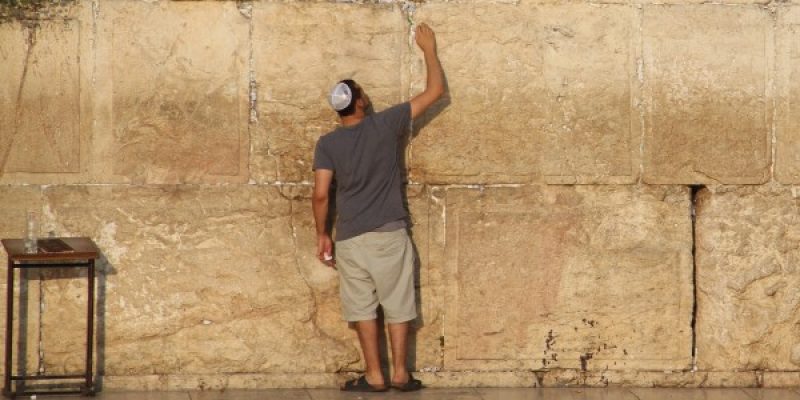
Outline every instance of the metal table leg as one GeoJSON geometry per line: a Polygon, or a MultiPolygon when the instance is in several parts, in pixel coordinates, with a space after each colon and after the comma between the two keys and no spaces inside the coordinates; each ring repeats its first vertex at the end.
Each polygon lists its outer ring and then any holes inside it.
{"type": "Polygon", "coordinates": [[[13,322],[13,304],[14,282],[14,266],[12,261],[9,257],[8,263],[7,276],[7,297],[6,320],[5,353],[5,370],[3,394],[7,396],[12,394],[11,386],[12,364],[12,344],[13,322]]]}
{"type": "Polygon", "coordinates": [[[87,273],[88,277],[88,293],[87,300],[88,304],[87,309],[87,330],[86,353],[85,383],[84,394],[89,395],[94,393],[93,382],[92,384],[93,376],[93,343],[94,321],[94,307],[95,263],[94,259],[90,259],[87,273]]]}

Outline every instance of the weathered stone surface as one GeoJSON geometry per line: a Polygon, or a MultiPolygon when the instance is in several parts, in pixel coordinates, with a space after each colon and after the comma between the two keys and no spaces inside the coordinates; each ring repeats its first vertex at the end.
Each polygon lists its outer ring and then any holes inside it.
{"type": "MultiPolygon", "coordinates": [[[[351,76],[361,82],[379,110],[423,90],[423,63],[408,31],[407,17],[433,25],[450,87],[449,96],[416,124],[409,156],[412,182],[427,184],[490,184],[486,187],[409,185],[408,194],[419,264],[420,325],[412,338],[410,363],[430,386],[797,386],[800,356],[797,284],[797,189],[779,185],[800,183],[798,123],[792,111],[797,95],[799,9],[791,5],[688,5],[696,0],[668,0],[669,5],[611,0],[591,4],[486,0],[418,3],[409,17],[398,4],[101,0],[75,3],[39,18],[0,19],[0,173],[0,203],[0,237],[22,237],[27,209],[45,210],[41,233],[93,236],[104,252],[98,279],[98,369],[111,389],[215,389],[282,387],[332,387],[364,368],[354,332],[340,318],[337,273],[318,264],[309,200],[313,144],[338,122],[325,97],[334,81],[351,76]],[[718,187],[699,193],[697,229],[697,369],[691,364],[692,246],[688,189],[647,184],[758,183],[769,181],[774,130],[776,183],[767,187],[718,187]],[[645,186],[521,186],[492,184],[628,184],[639,180],[641,167],[645,186]]],[[[51,373],[82,370],[86,279],[82,273],[31,271],[17,287],[15,337],[27,337],[14,368],[51,373]]]]}
{"type": "Polygon", "coordinates": [[[113,112],[114,158],[113,173],[131,182],[150,183],[245,182],[247,178],[248,152],[248,42],[249,20],[239,12],[235,2],[159,2],[121,1],[104,3],[104,17],[111,19],[112,28],[113,112]]]}
{"type": "Polygon", "coordinates": [[[768,11],[754,7],[732,7],[721,5],[696,5],[674,6],[649,5],[644,7],[643,26],[643,70],[645,117],[644,176],[647,183],[764,183],[770,178],[772,105],[767,77],[772,65],[772,49],[771,24],[768,11]]]}
{"type": "Polygon", "coordinates": [[[770,388],[775,388],[786,387],[795,388],[799,385],[796,383],[800,382],[800,372],[790,372],[774,371],[772,372],[767,372],[763,373],[763,387],[770,388]]]}
{"type": "Polygon", "coordinates": [[[777,109],[776,132],[777,138],[775,168],[775,178],[782,183],[791,184],[800,184],[800,119],[793,113],[793,109],[800,101],[800,87],[797,82],[800,70],[800,46],[798,42],[800,35],[800,10],[796,7],[780,9],[778,35],[776,39],[778,52],[777,68],[777,109]]]}
{"type": "Polygon", "coordinates": [[[548,119],[540,131],[546,136],[542,170],[548,183],[632,183],[639,174],[640,119],[632,106],[633,88],[631,84],[636,76],[634,43],[639,39],[630,34],[636,29],[635,9],[626,5],[602,6],[586,4],[540,7],[537,29],[542,33],[543,75],[546,90],[543,94],[548,106],[548,119]]]}
{"type": "Polygon", "coordinates": [[[0,138],[0,176],[23,173],[33,173],[66,174],[79,172],[81,164],[81,142],[89,137],[81,132],[81,87],[79,54],[81,24],[75,20],[28,22],[27,24],[12,22],[0,24],[0,40],[3,44],[0,54],[0,74],[3,78],[0,82],[0,126],[4,127],[0,138]]]}
{"type": "Polygon", "coordinates": [[[258,126],[253,135],[252,174],[257,182],[290,181],[310,181],[314,146],[318,137],[334,128],[339,119],[327,102],[328,91],[338,80],[352,78],[361,84],[372,100],[376,111],[402,100],[405,69],[402,62],[407,46],[407,38],[405,20],[398,7],[390,4],[378,5],[365,5],[322,3],[301,3],[291,4],[256,2],[253,6],[253,47],[256,79],[258,83],[258,126]]]}
{"type": "MultiPolygon", "coordinates": [[[[527,5],[468,4],[454,8],[447,4],[426,4],[418,10],[417,20],[428,22],[436,29],[441,58],[449,86],[449,97],[439,102],[418,125],[422,126],[411,150],[412,180],[442,183],[496,183],[545,181],[556,183],[624,183],[633,181],[638,173],[638,117],[632,112],[630,83],[635,73],[631,47],[634,10],[626,6],[602,6],[583,4],[532,7],[527,5]],[[470,30],[462,30],[463,21],[470,21],[470,30]]],[[[425,71],[423,61],[418,57],[414,70],[414,93],[424,89],[425,71]]]]}
{"type": "MultiPolygon", "coordinates": [[[[99,300],[101,334],[104,338],[102,370],[109,375],[184,374],[212,374],[246,372],[308,373],[337,371],[355,357],[350,347],[327,334],[316,325],[314,315],[317,311],[313,293],[297,266],[291,220],[291,201],[281,195],[277,188],[248,186],[135,187],[94,186],[90,187],[52,187],[44,192],[49,221],[59,234],[93,236],[104,254],[105,271],[98,279],[103,295],[99,300]]],[[[48,372],[74,370],[81,365],[66,353],[78,343],[58,333],[73,328],[69,318],[80,313],[85,283],[75,279],[51,279],[44,288],[46,312],[42,324],[48,372]]]]}
{"type": "Polygon", "coordinates": [[[701,191],[697,203],[697,252],[696,256],[698,296],[697,330],[698,368],[705,370],[758,370],[795,371],[800,369],[800,333],[797,328],[800,323],[800,314],[796,312],[800,299],[795,289],[800,283],[800,274],[797,270],[797,264],[800,259],[800,229],[797,190],[785,188],[721,187],[701,191]]]}
{"type": "MultiPolygon", "coordinates": [[[[436,30],[439,52],[447,80],[448,92],[422,119],[415,122],[415,131],[418,135],[411,145],[411,179],[418,182],[436,183],[467,182],[511,182],[540,180],[542,151],[544,139],[535,132],[545,121],[546,107],[537,95],[545,89],[540,78],[543,71],[538,43],[541,39],[536,28],[536,13],[534,8],[501,4],[465,4],[455,8],[442,4],[426,4],[418,9],[415,18],[427,22],[436,30]],[[467,20],[470,29],[463,29],[467,20]]],[[[421,59],[416,59],[413,93],[419,93],[424,87],[425,71],[421,59]]]]}
{"type": "Polygon", "coordinates": [[[514,188],[448,189],[446,193],[446,215],[437,224],[446,224],[445,257],[448,288],[445,329],[445,368],[515,369],[522,368],[567,368],[591,370],[645,368],[676,369],[689,368],[691,361],[692,292],[691,227],[688,189],[673,187],[531,187],[514,188]]]}

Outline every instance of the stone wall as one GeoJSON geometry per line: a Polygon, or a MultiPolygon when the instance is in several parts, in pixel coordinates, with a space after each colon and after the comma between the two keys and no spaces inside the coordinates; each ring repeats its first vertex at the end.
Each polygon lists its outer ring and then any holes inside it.
{"type": "MultiPolygon", "coordinates": [[[[364,85],[378,110],[407,99],[424,88],[424,65],[411,35],[411,24],[425,20],[436,30],[449,93],[409,130],[407,194],[417,252],[420,317],[412,342],[412,366],[430,386],[551,386],[560,385],[773,386],[800,385],[800,223],[797,185],[800,181],[800,118],[791,111],[800,93],[800,9],[793,1],[713,4],[689,0],[580,2],[563,0],[375,2],[61,0],[19,7],[0,5],[0,236],[22,237],[26,210],[39,211],[43,234],[92,236],[103,252],[98,286],[97,365],[104,389],[203,389],[330,386],[363,367],[354,334],[340,318],[337,275],[317,262],[310,202],[312,146],[338,122],[324,97],[335,80],[352,77],[364,85]]],[[[16,367],[48,373],[81,371],[85,282],[76,273],[32,271],[17,289],[24,298],[14,327],[28,338],[16,367]]]]}

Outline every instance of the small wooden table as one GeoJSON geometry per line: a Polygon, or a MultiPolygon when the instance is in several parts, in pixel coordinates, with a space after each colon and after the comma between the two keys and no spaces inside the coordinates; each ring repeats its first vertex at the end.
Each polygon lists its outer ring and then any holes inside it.
{"type": "Polygon", "coordinates": [[[94,305],[95,261],[99,256],[99,252],[95,244],[90,238],[82,237],[75,238],[59,238],[69,245],[74,251],[58,253],[45,253],[40,251],[36,253],[26,254],[23,239],[2,239],[2,244],[8,255],[7,301],[5,347],[5,374],[3,394],[8,397],[20,395],[47,394],[71,394],[80,393],[86,395],[94,395],[92,366],[93,362],[94,305]],[[88,284],[86,351],[85,369],[84,374],[65,375],[37,375],[29,376],[12,374],[12,347],[14,289],[15,269],[23,270],[31,268],[87,268],[88,284]],[[12,381],[72,380],[79,379],[84,381],[77,390],[44,391],[19,391],[12,387],[12,381]]]}

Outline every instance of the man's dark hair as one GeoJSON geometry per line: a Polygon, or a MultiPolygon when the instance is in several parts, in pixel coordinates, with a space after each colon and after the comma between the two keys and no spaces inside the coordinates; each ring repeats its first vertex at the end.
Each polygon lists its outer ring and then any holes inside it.
{"type": "Polygon", "coordinates": [[[356,101],[362,97],[362,94],[357,85],[355,81],[351,79],[346,79],[339,82],[346,84],[352,93],[352,98],[349,105],[341,110],[337,111],[340,117],[351,116],[355,111],[356,101]]]}

